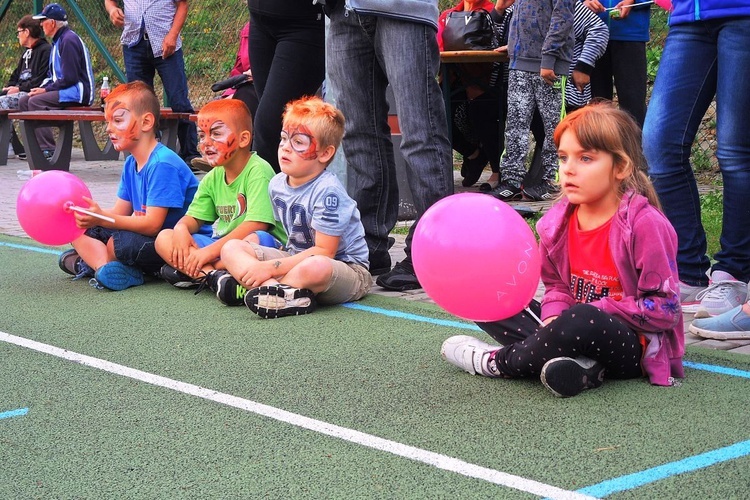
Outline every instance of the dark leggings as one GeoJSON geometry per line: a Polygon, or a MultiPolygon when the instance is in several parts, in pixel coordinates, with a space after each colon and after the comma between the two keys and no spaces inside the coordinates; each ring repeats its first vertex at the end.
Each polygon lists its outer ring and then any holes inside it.
{"type": "Polygon", "coordinates": [[[252,13],[250,17],[251,25],[249,43],[249,49],[255,88],[259,101],[254,120],[254,130],[253,149],[279,173],[278,148],[284,108],[289,101],[307,95],[314,95],[323,82],[325,69],[324,20],[307,20],[269,17],[252,13]]]}
{"type": "MultiPolygon", "coordinates": [[[[642,347],[636,333],[628,326],[615,317],[587,304],[577,304],[564,312],[547,326],[541,327],[529,313],[524,311],[508,319],[491,323],[476,323],[486,332],[505,347],[497,354],[495,359],[498,369],[509,378],[538,376],[547,361],[554,358],[583,356],[597,361],[605,366],[606,377],[623,379],[642,377],[641,362],[642,347]]],[[[529,307],[538,318],[541,311],[540,304],[534,300],[529,307]]]]}

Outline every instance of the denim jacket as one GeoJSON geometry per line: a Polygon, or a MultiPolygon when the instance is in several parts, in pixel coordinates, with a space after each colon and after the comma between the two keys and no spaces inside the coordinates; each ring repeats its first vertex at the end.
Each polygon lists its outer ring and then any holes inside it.
{"type": "Polygon", "coordinates": [[[437,0],[393,0],[386,2],[382,0],[345,0],[345,9],[354,11],[359,14],[390,17],[418,23],[429,24],[437,30],[437,22],[439,13],[437,0]]]}
{"type": "MultiPolygon", "coordinates": [[[[645,338],[647,343],[641,362],[644,371],[653,385],[671,385],[674,377],[683,378],[682,357],[684,353],[684,327],[679,295],[679,282],[676,262],[677,236],[668,219],[643,196],[628,191],[624,196],[612,222],[609,236],[610,250],[623,288],[623,297],[619,302],[607,296],[589,303],[620,319],[645,338]]],[[[556,316],[576,303],[570,289],[570,270],[568,244],[568,226],[574,206],[564,199],[554,206],[537,223],[542,259],[542,280],[545,286],[545,293],[542,302],[542,319],[556,316]]]]}
{"type": "Polygon", "coordinates": [[[673,9],[670,15],[669,25],[673,25],[687,23],[696,21],[743,16],[750,16],[750,0],[672,0],[673,9]]]}

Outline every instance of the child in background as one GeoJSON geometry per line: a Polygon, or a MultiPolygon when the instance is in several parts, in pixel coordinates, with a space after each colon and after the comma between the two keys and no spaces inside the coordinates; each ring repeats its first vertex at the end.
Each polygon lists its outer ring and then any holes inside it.
{"type": "Polygon", "coordinates": [[[110,210],[102,210],[94,200],[86,199],[90,204],[88,210],[114,219],[113,223],[85,214],[75,213],[78,226],[87,230],[84,234],[72,242],[73,249],[60,254],[59,263],[62,270],[79,278],[93,276],[92,285],[113,290],[121,290],[144,283],[143,273],[156,274],[164,262],[155,251],[155,238],[161,229],[173,227],[186,211],[197,189],[198,181],[180,157],[156,139],[160,109],[159,102],[151,87],[139,81],[118,85],[107,98],[105,109],[106,131],[115,149],[131,153],[124,164],[115,204],[110,210]]]}
{"type": "Polygon", "coordinates": [[[537,224],[542,256],[542,280],[546,289],[541,305],[533,300],[528,310],[502,321],[478,325],[503,346],[493,346],[470,336],[454,336],[444,342],[441,352],[444,359],[470,373],[503,378],[540,377],[543,384],[556,396],[568,397],[601,385],[604,377],[635,378],[646,374],[653,385],[674,386],[674,377],[683,377],[684,334],[676,264],[677,239],[674,229],[660,210],[656,194],[645,173],[646,166],[641,147],[641,131],[630,115],[607,104],[590,104],[568,115],[555,130],[554,141],[558,148],[560,181],[563,197],[537,224]]]}
{"type": "Polygon", "coordinates": [[[574,0],[517,0],[515,4],[508,37],[509,69],[507,119],[505,129],[505,150],[501,159],[500,171],[501,183],[489,193],[503,201],[519,199],[525,195],[532,200],[546,200],[554,198],[559,191],[554,182],[557,170],[557,162],[552,136],[563,109],[562,88],[573,60],[574,38],[574,0]],[[537,186],[523,188],[522,184],[526,171],[525,164],[529,143],[529,129],[534,112],[538,107],[544,124],[546,139],[542,146],[543,181],[537,186]]]}
{"type": "Polygon", "coordinates": [[[219,257],[223,246],[232,239],[242,239],[257,231],[263,233],[255,238],[272,236],[272,240],[283,241],[286,236],[282,228],[276,224],[268,194],[268,184],[274,173],[269,164],[249,149],[252,138],[252,124],[247,106],[240,100],[226,99],[209,102],[198,113],[198,145],[202,156],[213,168],[202,178],[194,198],[186,213],[172,229],[160,232],[156,241],[156,250],[167,263],[161,268],[161,276],[172,285],[181,288],[196,288],[205,281],[212,290],[220,274],[213,271],[225,269],[219,257]],[[207,225],[215,222],[213,231],[207,225]]]}
{"type": "Polygon", "coordinates": [[[217,296],[230,306],[221,290],[226,286],[231,290],[238,284],[248,289],[243,302],[262,319],[311,313],[317,304],[336,304],[360,299],[369,291],[372,281],[369,271],[368,251],[357,207],[337,178],[326,169],[340,144],[344,133],[344,117],[338,109],[318,98],[310,97],[290,102],[285,109],[278,153],[281,172],[271,180],[269,191],[277,219],[290,235],[284,250],[265,247],[246,241],[230,241],[222,251],[222,259],[231,275],[219,278],[217,296]]]}

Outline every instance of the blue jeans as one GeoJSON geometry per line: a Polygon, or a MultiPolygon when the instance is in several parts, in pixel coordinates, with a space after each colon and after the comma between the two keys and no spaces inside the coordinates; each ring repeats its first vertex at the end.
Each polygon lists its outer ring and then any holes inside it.
{"type": "Polygon", "coordinates": [[[85,235],[106,244],[107,244],[111,237],[113,241],[115,256],[119,262],[127,265],[136,267],[147,273],[157,273],[165,262],[156,252],[154,243],[155,237],[147,236],[134,232],[123,230],[117,230],[96,226],[86,230],[85,235]]]}
{"type": "MultiPolygon", "coordinates": [[[[370,254],[370,262],[380,262],[387,258],[388,236],[397,221],[399,198],[391,132],[387,122],[388,106],[386,99],[386,88],[389,82],[393,90],[402,138],[401,151],[405,160],[407,177],[418,216],[422,215],[432,204],[453,192],[452,153],[448,134],[444,101],[436,78],[439,68],[439,55],[435,30],[428,25],[386,17],[360,15],[352,11],[345,12],[341,0],[330,14],[330,28],[327,49],[328,74],[337,90],[337,105],[346,116],[346,131],[343,146],[348,166],[347,189],[358,205],[370,254]]],[[[415,224],[406,239],[406,254],[410,257],[410,246],[415,224]]]]}
{"type": "MultiPolygon", "coordinates": [[[[123,46],[123,54],[128,81],[142,81],[153,87],[155,74],[157,70],[172,111],[193,113],[194,109],[189,101],[188,88],[182,49],[177,50],[173,55],[165,59],[161,57],[154,57],[150,44],[147,40],[141,39],[134,47],[123,46]]],[[[180,146],[179,156],[187,161],[201,155],[197,150],[197,134],[196,125],[188,120],[180,120],[178,127],[178,139],[180,146]]]]}
{"type": "Polygon", "coordinates": [[[700,204],[696,182],[690,163],[691,148],[701,121],[714,96],[717,103],[717,157],[724,184],[723,217],[719,251],[713,269],[725,271],[742,281],[750,281],[750,132],[750,97],[746,84],[750,69],[750,17],[719,19],[672,26],[669,31],[643,129],[644,149],[649,165],[649,172],[666,214],[678,234],[678,271],[681,280],[690,285],[706,285],[710,262],[706,254],[706,239],[700,216],[700,204]]]}

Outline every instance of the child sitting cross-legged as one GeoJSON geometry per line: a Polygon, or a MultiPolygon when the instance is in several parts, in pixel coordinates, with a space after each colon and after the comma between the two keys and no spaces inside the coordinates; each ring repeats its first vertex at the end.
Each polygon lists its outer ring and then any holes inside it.
{"type": "Polygon", "coordinates": [[[219,278],[217,295],[224,303],[238,305],[232,290],[237,286],[245,287],[244,304],[263,319],[310,313],[319,304],[336,304],[360,299],[369,291],[372,281],[369,271],[368,251],[358,209],[334,174],[326,170],[342,140],[344,129],[344,117],[338,109],[318,98],[306,97],[286,104],[278,152],[281,171],[270,182],[269,191],[276,219],[283,225],[289,235],[284,250],[262,246],[250,241],[233,240],[223,247],[221,257],[230,274],[219,278]]]}
{"type": "Polygon", "coordinates": [[[60,255],[59,265],[62,270],[78,278],[93,278],[90,282],[93,286],[117,291],[143,284],[145,274],[156,275],[164,262],[155,250],[155,236],[164,228],[171,228],[183,216],[197,189],[198,181],[182,159],[175,153],[157,141],[156,134],[160,112],[159,102],[151,87],[139,81],[117,86],[107,98],[105,109],[106,131],[114,149],[131,153],[124,163],[114,208],[103,209],[93,200],[87,199],[90,212],[112,218],[113,222],[86,214],[75,213],[78,226],[87,230],[84,234],[72,242],[73,248],[60,255]]]}
{"type": "Polygon", "coordinates": [[[200,111],[197,118],[199,147],[203,158],[213,167],[200,182],[195,196],[186,213],[172,229],[162,231],[156,239],[156,251],[168,263],[161,268],[161,277],[178,288],[196,288],[203,284],[215,291],[217,280],[225,273],[220,257],[222,247],[231,240],[239,240],[257,232],[272,242],[284,241],[286,237],[283,228],[275,222],[268,192],[268,184],[274,173],[269,164],[249,149],[252,138],[251,118],[247,107],[241,100],[221,100],[208,103],[200,111]],[[215,223],[213,230],[209,225],[215,223]]]}

